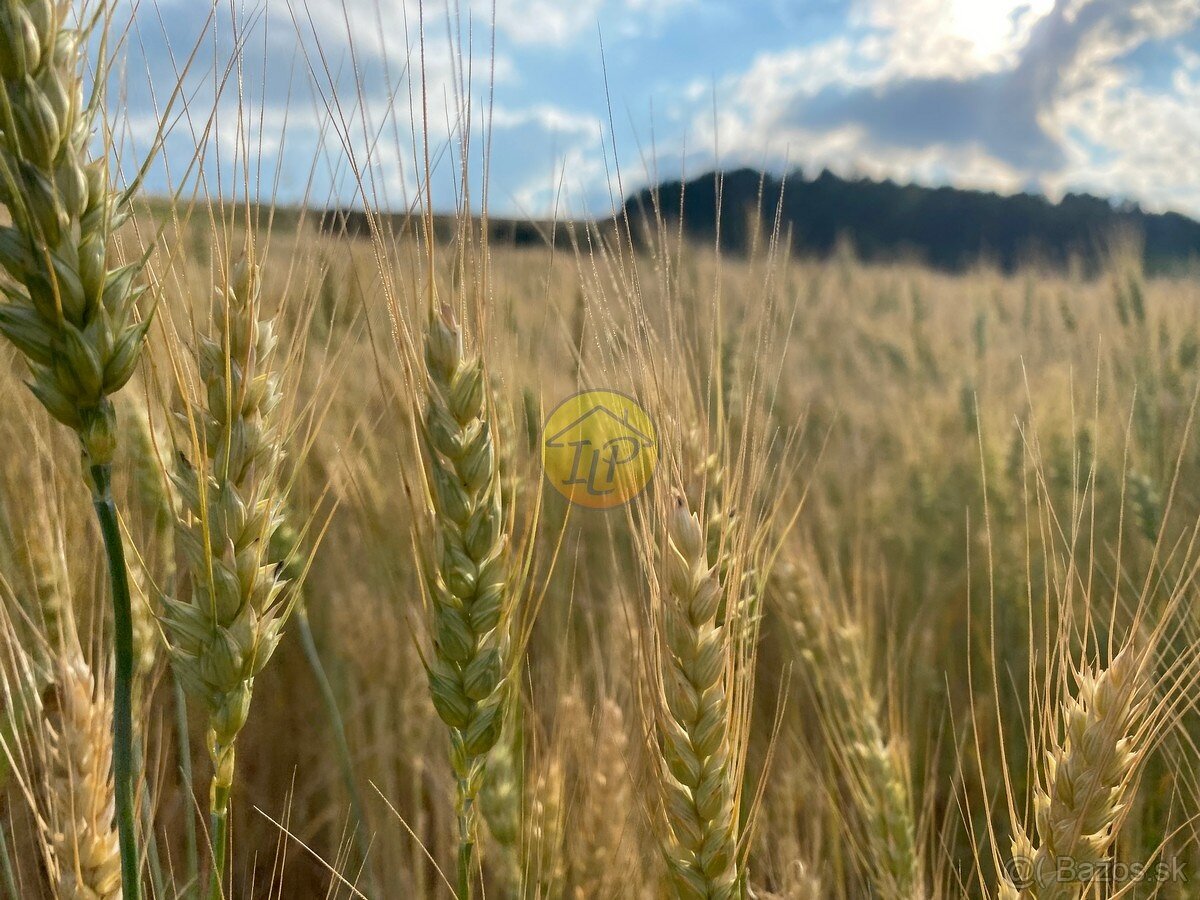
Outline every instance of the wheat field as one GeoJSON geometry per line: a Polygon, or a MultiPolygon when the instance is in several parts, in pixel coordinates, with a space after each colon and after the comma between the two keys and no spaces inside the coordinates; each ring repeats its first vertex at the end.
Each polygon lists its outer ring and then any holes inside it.
{"type": "MultiPolygon", "coordinates": [[[[1200,449],[1192,430],[1200,380],[1200,288],[1193,272],[1147,277],[1135,240],[1113,239],[1105,272],[938,272],[915,263],[860,263],[848,245],[827,261],[795,253],[763,209],[745,255],[683,240],[668,210],[572,228],[551,246],[514,247],[483,227],[466,194],[457,216],[382,211],[365,173],[357,227],[313,210],[274,207],[268,190],[229,198],[204,185],[165,199],[122,181],[92,144],[113,112],[84,87],[97,50],[66,2],[2,0],[0,233],[0,570],[0,894],[16,898],[485,897],[544,898],[1083,898],[1197,895],[1197,574],[1200,449]],[[579,390],[608,390],[634,403],[652,425],[653,476],[607,510],[568,501],[545,456],[555,409],[579,390]]],[[[230,169],[254,169],[256,143],[241,136],[230,169]]]]}

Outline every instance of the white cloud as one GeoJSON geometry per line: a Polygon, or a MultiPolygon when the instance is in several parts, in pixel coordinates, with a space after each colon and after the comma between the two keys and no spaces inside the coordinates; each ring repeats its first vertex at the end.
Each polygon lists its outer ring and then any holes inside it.
{"type": "Polygon", "coordinates": [[[1015,65],[1032,29],[1054,7],[1054,0],[869,0],[855,7],[851,15],[852,26],[867,32],[861,43],[863,55],[877,63],[876,76],[881,78],[954,76],[959,77],[1001,70],[1015,65]]]}
{"type": "Polygon", "coordinates": [[[593,137],[599,134],[601,123],[599,119],[594,116],[575,113],[552,104],[536,104],[529,107],[515,109],[498,105],[487,116],[493,126],[500,129],[521,127],[527,125],[535,125],[550,134],[585,136],[593,137]]]}
{"type": "Polygon", "coordinates": [[[1146,199],[1150,205],[1200,211],[1200,190],[1180,187],[1180,174],[1200,166],[1200,55],[1181,52],[1172,82],[1157,89],[1135,86],[1135,74],[1121,63],[1127,54],[1148,41],[1174,38],[1200,20],[1200,5],[1191,0],[890,0],[859,0],[850,13],[850,30],[809,46],[758,55],[744,71],[718,86],[717,142],[704,85],[692,84],[681,92],[698,112],[693,119],[689,145],[720,146],[723,164],[828,166],[838,172],[1013,191],[1035,182],[1052,195],[1074,188],[1146,199]]]}
{"type": "MultiPolygon", "coordinates": [[[[590,29],[594,31],[598,17],[606,0],[573,0],[569,3],[558,0],[495,0],[495,20],[497,29],[516,44],[564,44],[572,42],[583,32],[590,29]]],[[[475,7],[480,14],[489,15],[491,8],[491,0],[476,0],[475,7]]]]}
{"type": "Polygon", "coordinates": [[[1183,52],[1178,55],[1179,65],[1169,82],[1157,90],[1132,85],[1118,69],[1112,68],[1094,79],[1088,90],[1079,92],[1055,108],[1063,143],[1068,148],[1069,164],[1047,180],[1054,190],[1085,189],[1099,193],[1136,198],[1155,209],[1183,209],[1200,214],[1200,187],[1183,175],[1200,169],[1200,56],[1183,52]]]}

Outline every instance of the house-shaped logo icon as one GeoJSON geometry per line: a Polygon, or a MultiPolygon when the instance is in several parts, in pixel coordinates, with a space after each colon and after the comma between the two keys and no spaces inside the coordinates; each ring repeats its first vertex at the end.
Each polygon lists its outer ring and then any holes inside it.
{"type": "Polygon", "coordinates": [[[628,396],[608,390],[590,390],[574,395],[561,403],[549,416],[544,429],[543,456],[547,477],[556,489],[574,503],[592,508],[607,508],[622,505],[646,487],[657,461],[656,429],[645,410],[628,396]]]}

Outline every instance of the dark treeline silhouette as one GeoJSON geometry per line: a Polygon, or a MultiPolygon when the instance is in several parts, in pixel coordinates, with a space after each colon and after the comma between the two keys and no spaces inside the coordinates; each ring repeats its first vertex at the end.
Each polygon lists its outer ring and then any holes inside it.
{"type": "Polygon", "coordinates": [[[1200,223],[1176,213],[1150,214],[1133,204],[1117,205],[1090,195],[1068,194],[1057,204],[1033,193],[1004,196],[983,191],[899,185],[891,181],[845,180],[825,170],[812,181],[797,173],[782,179],[746,168],[721,174],[711,173],[685,183],[674,181],[641,191],[626,202],[625,209],[635,236],[644,241],[660,222],[677,229],[681,215],[684,233],[692,240],[710,243],[716,240],[720,199],[720,244],[726,251],[746,252],[755,232],[770,232],[778,214],[781,232],[798,252],[826,256],[847,239],[859,257],[867,260],[914,259],[955,272],[984,261],[1009,271],[1027,263],[1062,268],[1075,262],[1090,274],[1101,268],[1115,241],[1137,241],[1149,272],[1177,271],[1200,256],[1200,223]]]}
{"type": "MultiPolygon", "coordinates": [[[[660,226],[673,238],[680,222],[689,241],[713,245],[720,225],[720,245],[725,252],[746,253],[756,233],[761,240],[779,222],[780,232],[798,253],[825,257],[847,242],[859,258],[870,261],[908,259],[956,272],[984,262],[1010,272],[1025,264],[1063,269],[1076,264],[1086,275],[1101,271],[1113,249],[1137,248],[1149,273],[1179,271],[1200,260],[1200,223],[1177,213],[1149,214],[1135,204],[1116,205],[1105,199],[1085,194],[1067,194],[1058,204],[1036,194],[1005,195],[946,187],[934,188],[865,179],[847,180],[825,171],[811,181],[798,172],[783,179],[749,169],[703,175],[687,182],[672,181],[642,190],[628,199],[618,220],[552,222],[489,217],[486,230],[491,243],[515,246],[581,247],[590,228],[610,237],[628,221],[635,243],[645,247],[660,226]]],[[[335,209],[319,212],[319,229],[362,237],[369,235],[368,218],[360,209],[335,209]]],[[[378,223],[394,234],[418,233],[419,221],[410,214],[384,214],[378,223]]],[[[453,215],[436,215],[433,222],[438,241],[450,241],[459,228],[453,215]]]]}

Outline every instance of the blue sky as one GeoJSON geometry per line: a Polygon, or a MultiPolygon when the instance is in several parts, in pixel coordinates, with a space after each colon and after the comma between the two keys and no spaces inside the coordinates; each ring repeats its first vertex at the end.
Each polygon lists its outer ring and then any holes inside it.
{"type": "MultiPolygon", "coordinates": [[[[445,3],[425,3],[425,71],[434,148],[448,148],[462,66],[472,67],[473,169],[477,176],[491,83],[489,208],[496,214],[603,214],[614,197],[654,180],[746,164],[777,171],[833,169],[841,174],[1057,195],[1077,189],[1200,216],[1200,0],[496,0],[493,56],[490,0],[463,0],[449,23],[445,3]]],[[[155,191],[179,181],[194,147],[205,147],[204,176],[211,192],[230,190],[239,121],[236,77],[216,88],[239,40],[243,45],[244,121],[252,122],[256,182],[283,201],[350,202],[357,200],[353,168],[369,165],[374,200],[396,208],[412,202],[416,181],[412,121],[418,83],[418,0],[273,0],[265,5],[220,6],[213,19],[199,0],[142,0],[120,76],[130,160],[145,146],[183,60],[201,43],[183,83],[189,114],[174,118],[165,156],[150,182],[155,191]]],[[[438,153],[434,205],[453,207],[454,152],[438,153]]]]}

